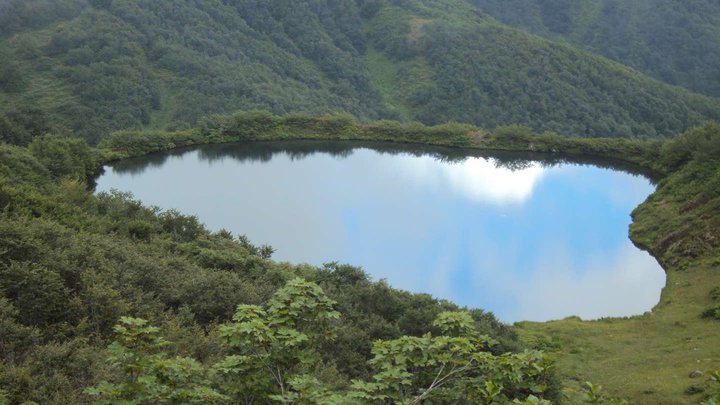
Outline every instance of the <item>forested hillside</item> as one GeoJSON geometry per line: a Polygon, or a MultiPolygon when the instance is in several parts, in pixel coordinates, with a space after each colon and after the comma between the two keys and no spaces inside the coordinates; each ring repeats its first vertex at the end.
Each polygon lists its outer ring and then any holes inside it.
{"type": "Polygon", "coordinates": [[[700,93],[718,97],[720,92],[720,2],[709,0],[681,1],[667,0],[637,0],[629,1],[607,0],[470,0],[472,4],[506,24],[552,39],[565,40],[583,49],[602,55],[638,70],[667,83],[679,85],[700,93]]]}
{"type": "Polygon", "coordinates": [[[669,135],[706,120],[720,118],[720,101],[668,86],[608,60],[506,27],[461,0],[384,1],[376,0],[277,0],[261,2],[252,0],[217,0],[160,2],[145,0],[2,0],[0,8],[0,137],[25,145],[32,136],[49,131],[74,133],[94,144],[114,130],[133,128],[185,128],[207,114],[257,109],[280,113],[299,111],[317,114],[347,111],[362,120],[396,118],[434,124],[452,120],[471,123],[490,129],[502,124],[525,124],[536,130],[583,136],[648,136],[669,135]]]}
{"type": "Polygon", "coordinates": [[[507,28],[472,8],[452,1],[437,2],[409,2],[401,7],[383,7],[371,21],[371,37],[376,39],[373,45],[384,52],[378,57],[392,73],[383,93],[408,108],[407,116],[428,123],[436,123],[454,120],[473,123],[486,127],[514,123],[527,125],[537,131],[551,131],[579,136],[594,136],[669,135],[680,130],[690,122],[699,122],[717,114],[718,100],[705,98],[679,89],[663,85],[623,66],[564,45],[550,42],[507,28]]]}
{"type": "Polygon", "coordinates": [[[207,113],[247,109],[267,109],[280,112],[297,110],[313,112],[345,111],[363,118],[378,118],[383,109],[367,78],[360,56],[365,42],[353,1],[275,2],[238,1],[92,1],[74,0],[52,1],[24,1],[4,1],[5,12],[0,14],[3,58],[14,61],[3,74],[4,110],[23,108],[39,109],[92,142],[114,129],[150,126],[188,126],[207,113]]]}

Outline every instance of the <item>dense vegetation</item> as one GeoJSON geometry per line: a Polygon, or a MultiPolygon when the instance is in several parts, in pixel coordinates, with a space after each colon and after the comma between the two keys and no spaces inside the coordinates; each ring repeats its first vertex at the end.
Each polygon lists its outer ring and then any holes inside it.
{"type": "Polygon", "coordinates": [[[148,326],[146,320],[124,317],[115,329],[119,337],[109,348],[112,361],[122,372],[118,383],[103,382],[85,392],[109,402],[126,401],[133,403],[265,403],[269,400],[285,404],[374,404],[378,403],[417,404],[421,402],[454,403],[469,401],[489,404],[509,401],[506,396],[527,398],[522,404],[550,404],[534,395],[553,395],[548,391],[553,363],[543,353],[535,352],[495,356],[488,350],[497,342],[475,331],[473,318],[466,312],[441,312],[433,323],[442,335],[405,336],[391,341],[374,341],[370,363],[376,372],[369,381],[355,380],[344,384],[318,352],[323,343],[335,339],[333,321],[341,316],[334,308],[334,304],[316,284],[296,278],[275,293],[264,309],[256,305],[239,305],[231,323],[219,326],[220,344],[230,353],[208,368],[190,357],[168,358],[162,347],[168,343],[158,336],[159,328],[148,326]]]}
{"type": "Polygon", "coordinates": [[[226,113],[237,110],[263,109],[278,114],[297,112],[317,114],[346,112],[364,121],[381,118],[416,120],[430,125],[455,120],[491,129],[498,125],[521,124],[540,132],[547,130],[574,136],[668,136],[709,119],[720,119],[720,101],[659,83],[609,60],[512,29],[482,14],[463,0],[386,1],[372,0],[316,0],[292,1],[212,0],[165,3],[143,0],[90,1],[86,0],[4,0],[0,5],[0,135],[24,142],[53,122],[55,132],[70,132],[94,144],[117,129],[181,129],[195,126],[198,120],[209,113],[226,113]]]}
{"type": "Polygon", "coordinates": [[[487,128],[493,128],[498,125],[521,124],[540,132],[547,130],[574,136],[646,136],[671,135],[687,128],[689,122],[699,123],[715,114],[717,100],[705,98],[663,85],[625,67],[559,43],[552,43],[516,30],[509,29],[469,6],[448,2],[411,2],[407,5],[382,8],[371,21],[371,38],[378,38],[372,45],[378,52],[370,52],[372,75],[379,81],[381,75],[389,75],[379,87],[384,96],[405,109],[405,116],[431,124],[453,120],[471,123],[487,128]],[[431,4],[444,3],[446,12],[431,4]]]}
{"type": "Polygon", "coordinates": [[[720,75],[717,68],[720,64],[720,4],[713,1],[680,2],[671,0],[638,0],[628,1],[606,0],[470,0],[472,4],[506,24],[550,39],[564,40],[583,49],[599,54],[636,69],[666,83],[679,85],[700,93],[718,97],[720,93],[720,75]]]}
{"type": "Polygon", "coordinates": [[[1,3],[4,9],[0,14],[0,57],[11,62],[0,70],[0,87],[5,111],[32,107],[93,143],[110,130],[151,126],[187,126],[206,114],[239,109],[266,108],[277,112],[302,111],[315,112],[346,111],[364,118],[379,117],[383,109],[367,78],[360,53],[364,49],[361,28],[353,1],[311,2],[281,1],[269,3],[250,1],[181,1],[170,3],[147,1],[85,1],[81,0],[39,1],[12,0],[1,3]]]}

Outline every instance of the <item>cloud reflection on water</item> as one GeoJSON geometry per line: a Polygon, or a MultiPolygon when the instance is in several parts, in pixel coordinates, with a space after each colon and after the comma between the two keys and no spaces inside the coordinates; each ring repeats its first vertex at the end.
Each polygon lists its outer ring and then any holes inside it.
{"type": "Polygon", "coordinates": [[[436,159],[428,156],[417,157],[407,156],[400,156],[395,159],[399,170],[410,180],[417,184],[425,186],[436,186],[445,184],[462,196],[476,202],[498,204],[522,203],[530,197],[537,183],[542,179],[544,170],[540,163],[534,162],[527,164],[524,168],[513,170],[498,165],[494,159],[471,157],[462,162],[456,162],[439,165],[436,159]]]}
{"type": "Polygon", "coordinates": [[[581,271],[571,265],[571,254],[562,246],[546,252],[538,261],[528,276],[519,277],[517,273],[505,272],[500,274],[493,272],[492,277],[499,277],[496,293],[515,297],[516,301],[511,305],[498,311],[498,315],[504,319],[512,321],[525,320],[545,320],[560,319],[573,315],[587,320],[607,317],[640,314],[651,309],[658,302],[659,292],[665,284],[665,275],[652,256],[629,245],[620,246],[617,251],[604,253],[601,257],[588,257],[581,271]],[[522,288],[517,286],[532,286],[532,288],[522,288]]]}

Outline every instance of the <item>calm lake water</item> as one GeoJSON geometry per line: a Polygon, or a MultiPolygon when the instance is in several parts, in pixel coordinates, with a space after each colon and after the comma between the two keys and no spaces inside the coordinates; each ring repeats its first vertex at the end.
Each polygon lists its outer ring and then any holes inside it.
{"type": "Polygon", "coordinates": [[[627,237],[631,211],[655,189],[649,180],[642,176],[592,165],[549,160],[546,155],[482,156],[476,152],[384,145],[314,142],[217,145],[129,160],[106,168],[106,172],[97,180],[97,191],[126,190],[147,204],[198,216],[211,230],[227,229],[236,234],[246,234],[254,244],[271,244],[276,250],[274,260],[320,265],[331,260],[360,266],[375,279],[385,279],[394,287],[426,293],[464,305],[494,312],[501,321],[546,320],[578,315],[584,319],[640,314],[653,308],[665,283],[665,273],[651,256],[635,247],[627,237]]]}

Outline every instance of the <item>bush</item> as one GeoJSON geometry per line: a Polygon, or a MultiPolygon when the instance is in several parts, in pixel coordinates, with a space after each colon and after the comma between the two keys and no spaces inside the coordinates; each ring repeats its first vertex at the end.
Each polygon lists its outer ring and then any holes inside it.
{"type": "Polygon", "coordinates": [[[29,132],[18,126],[3,115],[0,115],[0,142],[3,142],[14,145],[25,146],[32,140],[32,136],[29,132]]]}
{"type": "Polygon", "coordinates": [[[158,232],[158,227],[153,223],[148,221],[142,220],[133,220],[128,223],[128,233],[131,237],[144,240],[148,240],[152,234],[158,232]]]}
{"type": "Polygon", "coordinates": [[[710,291],[709,295],[712,300],[716,301],[720,300],[720,287],[717,287],[717,286],[713,288],[710,291]]]}
{"type": "Polygon", "coordinates": [[[29,148],[30,153],[36,158],[57,178],[69,177],[69,178],[82,181],[92,178],[99,168],[99,164],[92,151],[88,145],[83,140],[54,135],[47,135],[42,137],[36,138],[30,143],[29,148]]]}
{"type": "Polygon", "coordinates": [[[101,148],[109,149],[121,155],[120,157],[125,157],[138,156],[154,152],[165,151],[180,147],[190,146],[202,143],[205,139],[199,133],[192,131],[164,132],[163,131],[120,131],[111,134],[109,138],[104,141],[100,144],[101,148]]]}
{"type": "Polygon", "coordinates": [[[701,315],[702,318],[720,320],[720,304],[711,307],[705,310],[701,315]]]}
{"type": "Polygon", "coordinates": [[[662,163],[671,169],[678,168],[693,159],[698,161],[715,160],[720,160],[720,123],[716,122],[712,122],[703,126],[694,128],[684,133],[677,136],[663,145],[661,152],[662,163]]]}
{"type": "Polygon", "coordinates": [[[223,127],[222,134],[234,141],[256,139],[258,136],[270,133],[280,125],[279,117],[265,111],[251,111],[249,112],[237,112],[230,116],[223,127]]]}

